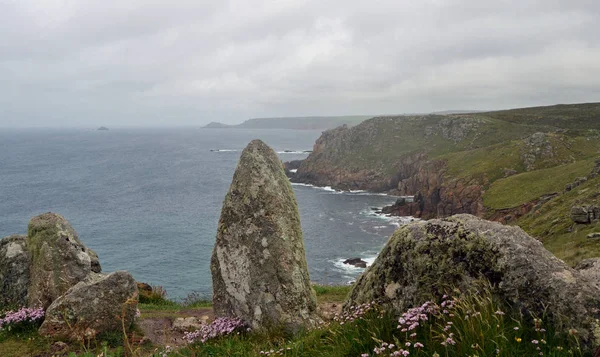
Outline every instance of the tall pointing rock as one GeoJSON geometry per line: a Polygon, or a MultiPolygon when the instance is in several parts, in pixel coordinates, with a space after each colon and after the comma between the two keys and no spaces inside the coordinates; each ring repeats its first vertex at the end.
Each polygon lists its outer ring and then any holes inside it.
{"type": "Polygon", "coordinates": [[[217,316],[239,317],[256,329],[278,326],[294,331],[304,326],[312,326],[318,321],[315,294],[311,287],[307,266],[303,238],[297,204],[291,185],[285,175],[283,165],[274,151],[260,140],[254,140],[243,151],[228,193],[225,198],[219,223],[216,241],[211,260],[214,311],[217,316]]]}

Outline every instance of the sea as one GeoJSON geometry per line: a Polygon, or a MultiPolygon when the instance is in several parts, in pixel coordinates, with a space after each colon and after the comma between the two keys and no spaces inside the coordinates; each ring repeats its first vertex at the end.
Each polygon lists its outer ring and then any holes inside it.
{"type": "MultiPolygon", "coordinates": [[[[28,221],[34,216],[49,211],[61,214],[72,224],[84,244],[97,252],[104,272],[123,270],[131,272],[136,280],[163,287],[171,299],[182,299],[191,294],[211,296],[210,260],[222,205],[242,150],[252,139],[261,139],[277,151],[283,161],[304,159],[321,133],[320,131],[181,128],[113,128],[107,131],[87,129],[0,129],[0,237],[16,234],[26,234],[28,221]]],[[[300,212],[310,277],[313,282],[323,284],[349,284],[364,270],[343,264],[344,259],[359,257],[371,264],[391,234],[410,219],[377,214],[375,210],[395,202],[395,197],[365,192],[339,192],[327,187],[322,188],[293,184],[300,212]]]]}

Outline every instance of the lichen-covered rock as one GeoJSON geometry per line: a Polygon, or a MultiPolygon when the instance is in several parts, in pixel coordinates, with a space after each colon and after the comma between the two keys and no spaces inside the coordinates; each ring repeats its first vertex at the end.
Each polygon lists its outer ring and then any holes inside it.
{"type": "Polygon", "coordinates": [[[573,222],[577,223],[586,224],[590,223],[590,218],[586,207],[580,206],[573,206],[571,209],[570,217],[573,222]]]}
{"type": "Polygon", "coordinates": [[[376,260],[357,281],[345,307],[373,300],[382,300],[383,304],[398,312],[421,304],[428,299],[437,299],[454,287],[466,292],[471,288],[474,281],[482,279],[489,281],[495,295],[525,313],[530,312],[540,316],[545,313],[559,329],[576,328],[588,345],[599,343],[597,320],[600,316],[600,290],[596,285],[547,251],[540,242],[529,236],[522,229],[483,220],[470,215],[457,215],[446,219],[412,223],[397,230],[388,242],[376,260]]]}
{"type": "Polygon", "coordinates": [[[600,258],[591,258],[583,260],[576,265],[575,268],[577,270],[585,277],[589,278],[596,284],[600,287],[600,258]]]}
{"type": "Polygon", "coordinates": [[[217,317],[239,317],[256,329],[280,326],[294,332],[302,327],[315,325],[318,321],[315,295],[310,284],[299,214],[295,197],[290,183],[285,175],[283,165],[273,150],[259,140],[254,140],[243,151],[229,190],[224,201],[211,262],[213,285],[213,307],[217,317]]]}
{"type": "Polygon", "coordinates": [[[67,220],[58,214],[46,213],[30,219],[27,240],[27,248],[31,255],[30,279],[27,299],[29,306],[40,306],[46,308],[57,298],[73,286],[87,277],[92,270],[92,261],[94,261],[95,270],[99,271],[100,267],[97,256],[86,247],[80,242],[77,234],[67,220]]]}
{"type": "Polygon", "coordinates": [[[29,274],[30,256],[26,244],[26,236],[20,235],[13,235],[3,238],[0,242],[0,308],[3,306],[11,306],[16,307],[25,306],[27,302],[27,294],[29,282],[29,274]]]}
{"type": "Polygon", "coordinates": [[[128,329],[134,321],[137,305],[137,285],[130,273],[123,271],[118,271],[108,275],[91,273],[86,280],[78,283],[53,302],[46,311],[45,319],[39,330],[40,335],[56,338],[79,341],[83,338],[87,339],[92,338],[101,333],[122,331],[123,322],[128,329]]]}

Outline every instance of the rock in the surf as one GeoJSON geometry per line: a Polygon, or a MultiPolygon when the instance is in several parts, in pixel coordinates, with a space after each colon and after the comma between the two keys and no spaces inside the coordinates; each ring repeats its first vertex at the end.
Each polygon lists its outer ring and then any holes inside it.
{"type": "Polygon", "coordinates": [[[344,261],[343,264],[351,265],[360,268],[366,268],[368,263],[360,258],[349,258],[344,261]]]}
{"type": "Polygon", "coordinates": [[[288,331],[294,332],[304,327],[314,326],[319,322],[315,294],[311,286],[306,260],[303,238],[297,204],[291,185],[285,174],[283,165],[274,151],[260,140],[254,140],[243,151],[229,190],[224,200],[211,262],[213,285],[213,304],[216,317],[239,317],[255,329],[264,329],[272,327],[282,327],[288,331]]]}

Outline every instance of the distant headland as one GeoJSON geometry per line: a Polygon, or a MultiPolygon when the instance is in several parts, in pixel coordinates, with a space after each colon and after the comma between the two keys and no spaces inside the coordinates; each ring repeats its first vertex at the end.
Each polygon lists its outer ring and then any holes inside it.
{"type": "Polygon", "coordinates": [[[229,125],[217,122],[211,122],[203,128],[225,128],[248,129],[281,129],[304,130],[328,130],[343,125],[354,126],[365,120],[374,117],[369,115],[356,115],[354,116],[325,116],[303,117],[289,117],[261,118],[249,119],[240,124],[234,125],[229,125]]]}
{"type": "Polygon", "coordinates": [[[110,129],[104,126],[102,126],[98,128],[97,131],[107,131],[110,129]]]}

